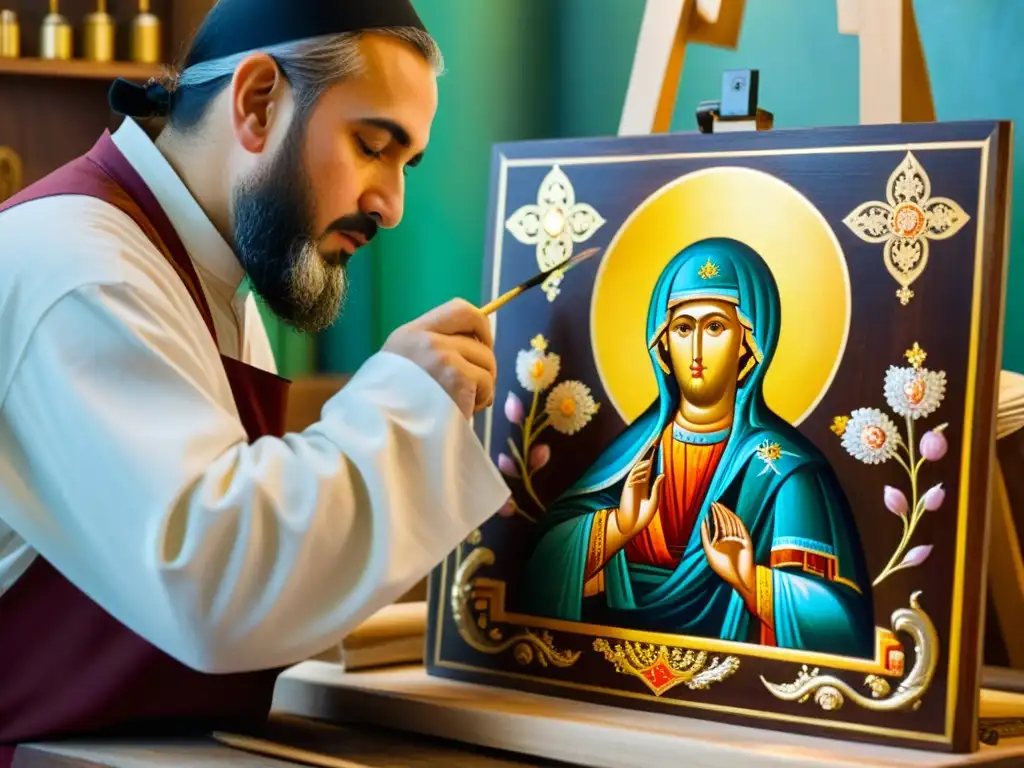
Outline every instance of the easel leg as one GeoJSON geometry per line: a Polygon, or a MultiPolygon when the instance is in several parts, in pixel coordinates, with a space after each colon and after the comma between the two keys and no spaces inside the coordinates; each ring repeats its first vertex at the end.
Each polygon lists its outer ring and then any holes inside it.
{"type": "Polygon", "coordinates": [[[685,53],[686,27],[693,9],[693,0],[647,0],[619,128],[619,135],[642,135],[654,132],[666,132],[670,124],[681,75],[685,53]]]}
{"type": "Polygon", "coordinates": [[[737,43],[745,0],[647,0],[618,132],[620,136],[668,132],[673,116],[683,67],[687,42],[699,42],[733,48],[737,43]]]}
{"type": "Polygon", "coordinates": [[[909,122],[930,122],[936,119],[929,79],[912,0],[837,0],[838,24],[840,34],[856,34],[859,38],[859,57],[860,123],[865,124],[883,124],[909,122]]]}

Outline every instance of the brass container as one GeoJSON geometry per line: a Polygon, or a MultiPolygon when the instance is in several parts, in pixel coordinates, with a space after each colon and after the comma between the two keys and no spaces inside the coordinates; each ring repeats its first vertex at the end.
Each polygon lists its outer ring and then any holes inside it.
{"type": "Polygon", "coordinates": [[[4,201],[21,190],[23,182],[23,168],[21,159],[13,149],[7,146],[0,146],[0,202],[4,201]]]}
{"type": "Polygon", "coordinates": [[[116,26],[112,17],[106,10],[106,0],[98,0],[97,10],[85,16],[83,31],[83,54],[85,59],[98,62],[109,62],[114,60],[115,50],[116,26]]]}
{"type": "Polygon", "coordinates": [[[50,0],[49,7],[49,13],[42,21],[40,33],[40,57],[45,59],[68,60],[72,57],[73,49],[73,33],[72,28],[68,21],[59,11],[57,0],[50,0]]]}
{"type": "Polygon", "coordinates": [[[16,13],[11,10],[0,10],[0,58],[20,58],[20,28],[16,13]]]}
{"type": "Polygon", "coordinates": [[[161,23],[158,17],[151,13],[149,0],[139,0],[139,14],[133,19],[131,27],[131,60],[140,63],[153,64],[158,63],[162,60],[161,39],[161,23]]]}

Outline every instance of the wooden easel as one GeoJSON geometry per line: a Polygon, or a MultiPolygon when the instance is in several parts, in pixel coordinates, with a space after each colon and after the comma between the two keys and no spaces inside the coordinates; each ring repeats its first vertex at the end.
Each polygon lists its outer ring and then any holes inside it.
{"type": "MultiPolygon", "coordinates": [[[[647,0],[618,132],[620,136],[667,132],[671,124],[688,42],[733,48],[737,46],[746,0],[647,0]]],[[[935,112],[928,74],[911,0],[837,0],[838,32],[858,35],[860,52],[860,123],[865,124],[935,121],[935,112]]]]}
{"type": "MultiPolygon", "coordinates": [[[[668,132],[672,120],[688,42],[736,48],[746,0],[647,0],[619,128],[619,136],[668,132]]],[[[836,0],[838,32],[859,36],[860,123],[871,124],[933,121],[937,118],[912,0],[836,0]]],[[[1015,628],[1024,612],[1024,562],[1018,533],[1024,519],[1024,498],[1016,499],[1008,491],[1003,471],[997,462],[993,471],[992,513],[988,586],[1011,669],[1024,671],[1024,631],[1015,628]],[[1014,508],[1019,506],[1022,517],[1015,522],[1014,508]]],[[[1024,440],[1019,457],[1024,463],[1024,440]]]]}
{"type": "Polygon", "coordinates": [[[647,0],[619,128],[619,136],[667,132],[672,119],[688,41],[725,47],[736,47],[746,0],[647,0]]]}

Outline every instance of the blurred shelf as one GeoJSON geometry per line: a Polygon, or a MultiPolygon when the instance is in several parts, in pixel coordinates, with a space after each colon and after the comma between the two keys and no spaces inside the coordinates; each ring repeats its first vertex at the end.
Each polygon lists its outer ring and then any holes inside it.
{"type": "Polygon", "coordinates": [[[23,57],[25,58],[0,58],[0,75],[38,76],[42,77],[111,80],[121,77],[135,81],[145,81],[162,73],[163,65],[142,64],[131,62],[96,62],[76,59],[68,60],[53,60],[23,57]]]}

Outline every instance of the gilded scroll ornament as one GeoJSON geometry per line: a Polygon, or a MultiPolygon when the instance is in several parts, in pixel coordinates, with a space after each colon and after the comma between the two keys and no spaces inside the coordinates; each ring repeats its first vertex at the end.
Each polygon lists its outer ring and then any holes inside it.
{"type": "MultiPolygon", "coordinates": [[[[545,176],[538,191],[537,203],[522,206],[509,217],[505,225],[509,232],[521,243],[535,246],[538,266],[543,271],[554,269],[572,257],[574,244],[587,241],[606,221],[592,205],[576,201],[576,193],[570,179],[557,164],[545,176]]],[[[556,271],[543,286],[550,302],[557,296],[562,273],[556,271]]]]}
{"type": "Polygon", "coordinates": [[[476,650],[488,654],[498,654],[512,648],[514,657],[524,667],[535,661],[541,666],[569,667],[576,663],[581,654],[577,651],[561,651],[555,648],[553,637],[549,631],[536,632],[528,627],[506,638],[501,628],[491,624],[489,616],[494,596],[489,588],[479,586],[474,578],[475,573],[479,568],[493,564],[495,559],[494,552],[486,547],[478,547],[469,553],[456,571],[450,594],[450,602],[453,618],[460,635],[466,643],[476,650]]]}
{"type": "Polygon", "coordinates": [[[950,238],[962,229],[969,217],[958,203],[949,198],[932,196],[929,176],[912,153],[908,152],[903,160],[890,175],[886,188],[886,202],[875,200],[862,203],[844,219],[844,223],[859,237],[868,243],[884,243],[883,257],[886,268],[900,286],[896,294],[904,306],[915,296],[910,287],[926,268],[929,255],[929,242],[950,238]]]}
{"type": "Polygon", "coordinates": [[[21,160],[11,147],[0,146],[0,201],[5,200],[21,190],[23,181],[23,169],[21,160]]]}
{"type": "Polygon", "coordinates": [[[825,711],[837,711],[847,699],[865,709],[873,711],[895,711],[918,708],[933,679],[938,661],[938,636],[933,623],[927,614],[920,608],[918,600],[920,592],[915,592],[910,599],[910,608],[898,608],[892,615],[893,632],[905,632],[914,639],[915,663],[905,678],[893,692],[888,681],[875,675],[868,675],[863,684],[870,692],[870,696],[862,694],[844,681],[832,675],[821,674],[817,668],[809,669],[805,664],[793,682],[781,684],[770,683],[762,676],[761,681],[775,697],[784,701],[804,703],[812,697],[817,705],[825,711]]]}
{"type": "Polygon", "coordinates": [[[597,638],[593,645],[595,651],[603,654],[606,660],[615,665],[616,672],[640,678],[657,697],[681,684],[692,690],[703,690],[732,676],[740,666],[740,660],[732,655],[722,658],[712,657],[705,651],[694,651],[647,643],[627,641],[613,646],[605,639],[597,638]]]}

